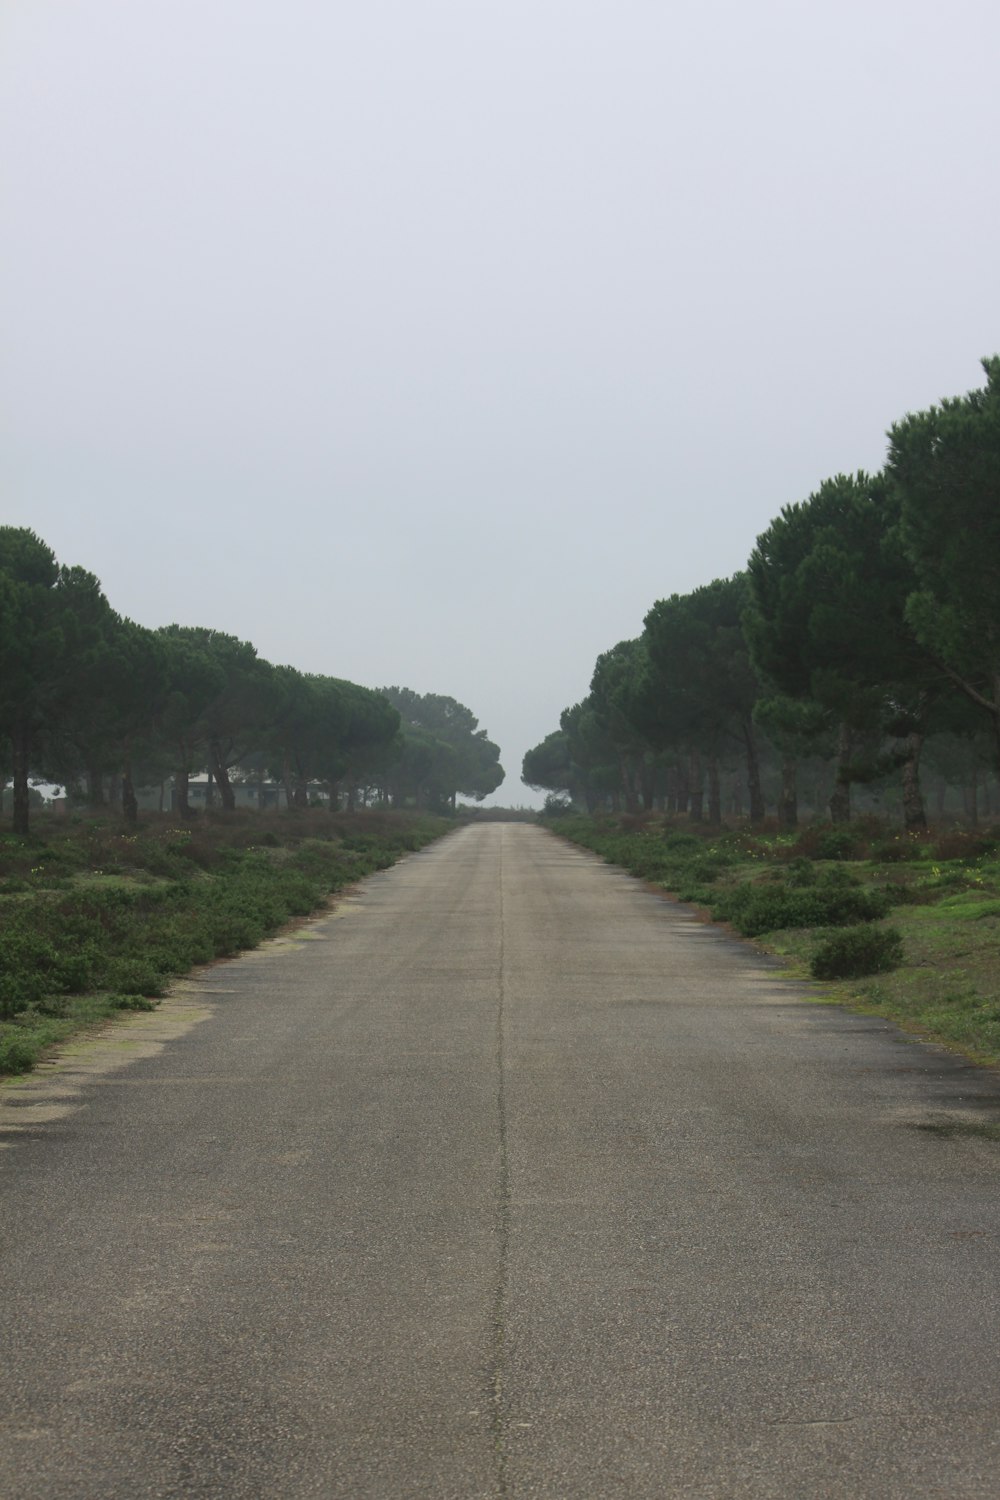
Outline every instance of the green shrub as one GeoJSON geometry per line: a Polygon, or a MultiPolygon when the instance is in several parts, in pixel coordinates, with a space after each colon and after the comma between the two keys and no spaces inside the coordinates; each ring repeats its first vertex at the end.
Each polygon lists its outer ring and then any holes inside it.
{"type": "Polygon", "coordinates": [[[704,840],[691,833],[678,831],[668,833],[662,841],[662,847],[674,853],[681,851],[700,852],[704,846],[704,840]]]}
{"type": "Polygon", "coordinates": [[[798,889],[777,883],[759,884],[747,882],[725,893],[713,906],[713,918],[730,922],[744,936],[753,937],[784,928],[799,928],[848,925],[852,923],[875,920],[886,915],[890,904],[884,892],[854,886],[820,885],[798,889]]]}
{"type": "Polygon", "coordinates": [[[898,834],[892,837],[877,841],[871,846],[870,857],[875,863],[898,863],[919,860],[925,857],[926,850],[918,837],[908,834],[898,834]]]}
{"type": "Polygon", "coordinates": [[[0,1073],[16,1074],[29,1071],[37,1061],[41,1048],[27,1039],[16,1036],[0,1036],[0,1073]]]}
{"type": "Polygon", "coordinates": [[[172,975],[254,946],[293,917],[308,915],[322,905],[329,892],[391,863],[401,850],[419,849],[446,830],[439,820],[394,814],[341,815],[333,821],[325,811],[284,820],[262,829],[257,815],[200,820],[194,831],[177,829],[164,819],[158,828],[129,836],[88,819],[59,845],[59,857],[47,860],[52,844],[0,838],[0,878],[23,883],[25,889],[0,904],[0,1023],[0,1073],[30,1068],[41,1047],[67,1034],[82,1018],[122,1008],[152,1008],[172,975]],[[83,879],[58,892],[41,884],[34,873],[46,863],[79,868],[83,879]],[[69,998],[92,995],[94,1004],[69,998]],[[342,837],[358,846],[345,850],[342,837]]]}
{"type": "Polygon", "coordinates": [[[814,858],[822,860],[835,860],[859,858],[858,839],[857,834],[848,827],[832,827],[821,832],[816,842],[814,858]]]}
{"type": "Polygon", "coordinates": [[[902,937],[897,929],[866,924],[850,927],[831,935],[818,945],[810,961],[810,972],[814,978],[826,980],[856,978],[889,971],[900,966],[903,961],[902,937]]]}
{"type": "Polygon", "coordinates": [[[164,982],[149,963],[133,958],[114,958],[106,963],[103,978],[104,986],[111,991],[133,996],[159,997],[165,993],[164,982]]]}
{"type": "Polygon", "coordinates": [[[108,995],[108,1006],[113,1010],[153,1011],[157,1008],[158,999],[137,993],[120,993],[108,995]]]}

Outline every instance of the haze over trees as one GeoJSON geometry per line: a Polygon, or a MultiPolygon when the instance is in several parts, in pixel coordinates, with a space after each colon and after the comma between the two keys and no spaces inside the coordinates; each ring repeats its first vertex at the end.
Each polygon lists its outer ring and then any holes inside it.
{"type": "Polygon", "coordinates": [[[481,800],[504,780],[498,751],[469,709],[452,698],[395,687],[382,693],[339,678],[274,665],[261,657],[252,643],[213,629],[175,624],[152,631],[116,614],[92,573],[59,564],[51,548],[27,528],[0,527],[0,781],[12,781],[13,827],[21,835],[29,829],[32,778],[61,783],[75,800],[97,807],[113,801],[130,824],[139,816],[136,788],[172,780],[177,814],[191,817],[191,776],[208,774],[208,792],[224,812],[236,807],[236,785],[272,779],[281,783],[289,807],[304,807],[319,796],[333,808],[375,804],[437,809],[455,805],[458,795],[481,800]]]}
{"type": "Polygon", "coordinates": [[[759,538],[743,573],[652,604],[639,639],[620,643],[598,657],[587,699],[563,712],[559,727],[525,755],[521,777],[529,786],[571,799],[589,809],[659,807],[717,825],[728,812],[760,822],[771,807],[786,828],[796,825],[802,790],[813,813],[826,808],[835,823],[851,818],[852,788],[862,788],[870,803],[897,808],[909,829],[926,826],[924,764],[941,814],[949,786],[962,790],[964,815],[976,820],[979,795],[996,796],[990,777],[1000,770],[1000,356],[984,360],[986,386],[893,424],[884,471],[837,476],[822,482],[806,500],[785,507],[759,538]]]}

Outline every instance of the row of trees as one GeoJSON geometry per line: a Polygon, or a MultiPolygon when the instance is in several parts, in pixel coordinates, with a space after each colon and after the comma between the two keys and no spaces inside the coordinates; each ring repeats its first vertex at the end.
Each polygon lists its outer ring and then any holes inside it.
{"type": "Polygon", "coordinates": [[[324,784],[335,807],[340,797],[431,807],[454,803],[457,793],[481,799],[504,780],[498,752],[469,710],[452,699],[394,688],[379,693],[344,680],[273,665],[260,657],[251,643],[212,629],[174,625],[151,631],[115,613],[95,577],[81,568],[61,566],[50,548],[27,528],[0,527],[0,773],[13,781],[14,831],[28,831],[30,777],[63,783],[94,806],[104,801],[110,780],[128,822],[137,820],[136,788],[173,776],[178,813],[190,817],[190,776],[207,771],[223,810],[235,808],[234,779],[268,774],[283,781],[289,805],[305,805],[311,785],[324,784]]]}
{"type": "Polygon", "coordinates": [[[825,788],[833,821],[850,818],[852,786],[898,784],[907,827],[926,826],[920,762],[932,754],[937,773],[965,782],[984,764],[1000,767],[1000,357],[983,360],[986,386],[904,418],[891,427],[886,465],[878,474],[837,475],[800,503],[786,506],[759,539],[742,573],[654,603],[638,639],[621,642],[598,658],[587,699],[563,712],[559,727],[525,755],[522,780],[586,804],[665,805],[717,823],[722,819],[726,771],[753,822],[763,819],[770,799],[786,827],[797,823],[801,773],[825,788]]]}

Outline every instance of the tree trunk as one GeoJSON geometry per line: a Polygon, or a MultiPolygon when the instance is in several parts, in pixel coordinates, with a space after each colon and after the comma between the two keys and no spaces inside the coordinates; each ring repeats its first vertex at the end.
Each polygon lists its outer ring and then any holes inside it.
{"type": "Polygon", "coordinates": [[[928,827],[920,783],[919,764],[924,736],[915,730],[908,738],[908,754],[902,768],[902,778],[904,823],[907,831],[923,831],[928,827]]]}
{"type": "Polygon", "coordinates": [[[622,789],[624,795],[626,812],[631,814],[639,812],[639,805],[635,790],[630,764],[624,755],[619,755],[619,767],[622,789]]]}
{"type": "Polygon", "coordinates": [[[682,756],[676,768],[676,810],[678,814],[683,815],[687,813],[689,806],[690,785],[689,770],[686,760],[682,756]]]}
{"type": "Polygon", "coordinates": [[[701,755],[697,750],[693,750],[690,755],[689,766],[690,802],[690,817],[693,822],[701,823],[704,819],[704,779],[701,755]]]}
{"type": "Polygon", "coordinates": [[[214,807],[214,779],[211,762],[207,769],[207,777],[205,791],[205,809],[208,810],[214,807]]]}
{"type": "Polygon", "coordinates": [[[844,722],[840,727],[838,745],[838,757],[835,786],[831,796],[829,806],[831,821],[836,824],[849,822],[851,815],[851,796],[850,760],[853,746],[853,740],[849,726],[844,722]]]}
{"type": "Polygon", "coordinates": [[[963,788],[966,816],[968,822],[971,827],[977,827],[979,822],[978,791],[978,780],[977,769],[973,767],[970,774],[969,780],[963,788]]]}
{"type": "Polygon", "coordinates": [[[30,803],[28,782],[30,751],[29,734],[23,726],[15,726],[11,736],[13,784],[12,801],[13,834],[26,837],[29,833],[30,813],[30,803]]]}
{"type": "Polygon", "coordinates": [[[851,815],[850,792],[850,783],[842,782],[838,776],[834,791],[830,797],[829,808],[831,821],[836,824],[849,823],[851,815]]]}
{"type": "Polygon", "coordinates": [[[93,767],[89,767],[85,772],[86,790],[86,802],[89,807],[99,807],[105,805],[103,778],[101,771],[93,767]]]}
{"type": "Polygon", "coordinates": [[[782,780],[781,801],[779,809],[779,822],[782,829],[792,830],[798,827],[797,759],[792,755],[787,754],[782,759],[782,780]]]}
{"type": "Polygon", "coordinates": [[[709,793],[708,800],[708,821],[711,827],[720,827],[722,822],[721,786],[719,760],[717,756],[712,756],[709,761],[708,770],[709,793]]]}
{"type": "Polygon", "coordinates": [[[751,824],[759,824],[764,820],[766,812],[760,781],[759,758],[752,723],[746,719],[743,726],[743,731],[746,750],[747,778],[749,801],[749,816],[751,824]]]}
{"type": "Polygon", "coordinates": [[[210,743],[210,772],[218,786],[222,807],[225,812],[231,812],[235,810],[235,795],[229,779],[228,771],[219,741],[213,739],[210,743]]]}
{"type": "Polygon", "coordinates": [[[281,782],[286,801],[286,809],[290,809],[293,805],[293,778],[290,758],[287,753],[283,755],[281,777],[281,782]]]}
{"type": "Polygon", "coordinates": [[[132,778],[131,755],[131,747],[127,745],[125,749],[124,760],[121,776],[121,803],[124,820],[128,826],[133,827],[138,824],[138,806],[132,778]]]}
{"type": "Polygon", "coordinates": [[[175,784],[176,810],[179,816],[185,819],[190,819],[192,815],[189,792],[189,771],[186,766],[175,772],[174,780],[175,784]]]}
{"type": "Polygon", "coordinates": [[[305,778],[300,776],[296,780],[294,790],[294,807],[297,809],[306,809],[308,806],[308,786],[305,778]]]}

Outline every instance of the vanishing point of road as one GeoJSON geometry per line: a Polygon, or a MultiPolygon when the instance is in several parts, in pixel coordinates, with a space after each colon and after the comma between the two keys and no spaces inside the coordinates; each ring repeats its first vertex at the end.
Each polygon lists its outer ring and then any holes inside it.
{"type": "Polygon", "coordinates": [[[619,872],[531,825],[470,825],[364,884],[331,915],[181,985],[160,1010],[93,1038],[2,1094],[0,1113],[0,1494],[4,1500],[247,1500],[315,1496],[351,1500],[609,1500],[990,1497],[1000,1495],[1000,1148],[972,1133],[934,1128],[998,1114],[997,1080],[876,1021],[813,1003],[769,961],[619,872]]]}

